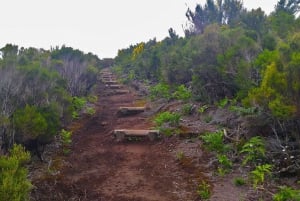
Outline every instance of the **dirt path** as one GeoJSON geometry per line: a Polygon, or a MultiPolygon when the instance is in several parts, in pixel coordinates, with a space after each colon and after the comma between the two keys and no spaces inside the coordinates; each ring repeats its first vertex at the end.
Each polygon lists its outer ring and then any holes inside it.
{"type": "Polygon", "coordinates": [[[138,97],[132,92],[121,95],[107,95],[112,91],[100,83],[98,91],[99,99],[96,108],[96,115],[93,117],[86,118],[72,125],[74,132],[71,154],[64,160],[63,170],[54,175],[36,182],[37,189],[36,200],[77,200],[100,201],[181,201],[197,200],[195,181],[198,173],[190,168],[184,168],[177,163],[172,148],[176,142],[162,140],[151,142],[147,138],[136,141],[127,141],[118,142],[113,138],[112,131],[115,129],[151,129],[153,126],[145,113],[127,117],[119,117],[116,115],[118,107],[123,106],[133,106],[138,97]]]}

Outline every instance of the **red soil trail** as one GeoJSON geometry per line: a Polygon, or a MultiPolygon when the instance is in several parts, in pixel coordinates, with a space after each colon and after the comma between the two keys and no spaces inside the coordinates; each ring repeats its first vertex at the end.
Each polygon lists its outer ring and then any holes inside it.
{"type": "Polygon", "coordinates": [[[116,113],[120,106],[134,106],[137,96],[132,92],[121,95],[107,95],[111,91],[105,85],[100,83],[98,89],[98,101],[96,105],[96,114],[92,117],[86,117],[72,125],[73,134],[73,142],[70,154],[63,159],[62,170],[55,175],[35,181],[34,200],[41,200],[45,201],[49,200],[114,201],[187,201],[197,200],[195,179],[198,173],[182,167],[176,160],[172,148],[176,142],[169,139],[151,142],[147,138],[133,141],[125,140],[121,142],[117,142],[113,137],[112,132],[115,129],[151,129],[153,126],[148,116],[144,113],[132,116],[122,117],[118,117],[116,113]]]}

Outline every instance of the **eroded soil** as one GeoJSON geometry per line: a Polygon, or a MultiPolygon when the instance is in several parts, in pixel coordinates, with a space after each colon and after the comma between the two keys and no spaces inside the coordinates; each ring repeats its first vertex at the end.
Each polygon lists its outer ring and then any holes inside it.
{"type": "MultiPolygon", "coordinates": [[[[70,128],[74,134],[71,152],[68,156],[60,158],[58,155],[48,166],[48,173],[37,178],[34,181],[35,188],[32,194],[33,200],[78,200],[101,201],[167,201],[182,200],[186,201],[199,200],[196,192],[197,184],[201,181],[206,179],[204,172],[204,168],[200,168],[198,164],[203,154],[199,149],[199,144],[195,141],[191,149],[197,148],[197,153],[193,154],[190,158],[186,158],[186,162],[176,160],[176,150],[179,145],[178,139],[174,138],[164,138],[152,142],[145,138],[126,140],[119,142],[113,137],[112,132],[115,129],[152,129],[151,116],[147,116],[147,112],[141,114],[125,117],[118,117],[117,112],[118,107],[123,106],[133,106],[139,103],[139,97],[132,91],[129,93],[121,95],[112,95],[110,89],[99,83],[98,94],[99,98],[96,107],[96,114],[92,117],[85,117],[72,124],[70,128]]],[[[205,156],[202,160],[205,164],[205,156]]]]}

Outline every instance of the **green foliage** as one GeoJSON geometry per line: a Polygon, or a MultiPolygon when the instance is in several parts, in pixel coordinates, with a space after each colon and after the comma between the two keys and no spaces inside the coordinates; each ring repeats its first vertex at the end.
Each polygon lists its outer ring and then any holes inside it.
{"type": "Polygon", "coordinates": [[[236,177],[236,179],[235,177],[233,181],[235,185],[236,186],[242,186],[246,184],[246,182],[244,178],[240,177],[236,177]]]}
{"type": "Polygon", "coordinates": [[[219,165],[218,169],[217,170],[219,175],[222,176],[223,176],[229,172],[229,171],[232,167],[232,163],[226,155],[222,154],[218,154],[217,157],[219,165]]]}
{"type": "Polygon", "coordinates": [[[73,97],[72,102],[72,107],[73,111],[72,112],[72,118],[74,119],[78,119],[79,117],[79,113],[83,108],[86,104],[86,99],[82,97],[73,97]]]}
{"type": "Polygon", "coordinates": [[[67,154],[70,152],[70,146],[72,142],[72,133],[71,131],[67,131],[63,129],[62,129],[60,133],[61,139],[62,141],[63,151],[66,155],[67,154]]]}
{"type": "Polygon", "coordinates": [[[211,151],[215,151],[219,153],[223,153],[229,149],[229,148],[225,143],[224,145],[223,138],[223,131],[219,130],[221,131],[211,132],[213,133],[207,133],[199,137],[204,141],[205,148],[206,147],[211,151]]]}
{"type": "Polygon", "coordinates": [[[179,120],[180,122],[181,115],[177,113],[163,112],[164,113],[160,113],[154,120],[154,121],[157,126],[161,126],[165,123],[170,123],[171,126],[175,126],[175,127],[179,125],[179,120]]]}
{"type": "Polygon", "coordinates": [[[186,103],[188,104],[183,105],[181,109],[183,114],[186,115],[191,115],[193,111],[193,106],[194,105],[190,104],[186,103]]]}
{"type": "Polygon", "coordinates": [[[45,118],[43,116],[38,110],[35,106],[31,106],[27,105],[24,109],[17,110],[14,115],[14,120],[16,127],[20,133],[22,133],[25,139],[35,139],[39,136],[45,134],[47,130],[47,122],[45,118]]]}
{"type": "Polygon", "coordinates": [[[176,157],[178,161],[181,161],[184,157],[185,159],[185,155],[183,151],[180,151],[176,153],[176,157]]]}
{"type": "Polygon", "coordinates": [[[264,158],[266,150],[265,149],[265,143],[263,139],[261,137],[257,136],[256,137],[252,137],[249,141],[244,144],[241,151],[239,152],[245,154],[245,157],[243,161],[243,165],[245,165],[250,162],[257,163],[258,160],[264,158]]]}
{"type": "Polygon", "coordinates": [[[263,184],[267,175],[271,175],[272,166],[269,164],[266,164],[257,166],[256,167],[253,171],[250,172],[250,176],[251,180],[253,183],[253,187],[256,188],[257,188],[258,185],[263,184]]]}
{"type": "Polygon", "coordinates": [[[20,145],[14,145],[11,151],[9,156],[0,156],[0,170],[1,168],[0,175],[0,196],[1,200],[10,201],[22,201],[29,200],[29,194],[32,186],[29,180],[27,179],[28,171],[27,169],[23,167],[24,163],[28,162],[30,160],[30,156],[29,152],[26,152],[24,148],[20,145]]]}
{"type": "Polygon", "coordinates": [[[245,116],[248,115],[252,115],[256,113],[256,109],[255,107],[251,107],[247,108],[247,107],[234,106],[230,106],[230,110],[237,113],[237,114],[245,116]]]}
{"type": "Polygon", "coordinates": [[[163,112],[164,113],[160,113],[154,120],[154,121],[160,132],[167,136],[170,136],[174,134],[178,134],[178,130],[177,128],[179,125],[181,115],[177,113],[163,112]]]}
{"type": "Polygon", "coordinates": [[[178,86],[176,90],[172,95],[175,99],[185,101],[189,101],[187,100],[191,99],[192,95],[192,92],[187,88],[183,85],[179,85],[181,86],[178,86]]]}
{"type": "Polygon", "coordinates": [[[211,195],[211,191],[210,186],[206,181],[202,181],[202,183],[198,185],[197,192],[198,195],[200,199],[204,199],[205,200],[209,199],[211,195]]]}
{"type": "Polygon", "coordinates": [[[87,101],[91,103],[97,103],[98,99],[99,98],[95,95],[90,95],[87,97],[87,101]]]}
{"type": "Polygon", "coordinates": [[[300,190],[297,190],[290,187],[285,186],[281,186],[280,189],[280,191],[273,196],[273,200],[276,201],[300,201],[300,190]]]}
{"type": "Polygon", "coordinates": [[[229,101],[229,100],[227,97],[221,100],[217,103],[218,107],[223,109],[224,107],[228,105],[229,101]]]}
{"type": "Polygon", "coordinates": [[[219,164],[223,167],[221,168],[227,169],[231,169],[232,167],[232,163],[228,157],[226,155],[222,154],[218,154],[217,157],[219,164]]]}
{"type": "Polygon", "coordinates": [[[96,110],[92,107],[87,107],[86,109],[86,113],[91,116],[95,114],[96,112],[96,110]]]}
{"type": "Polygon", "coordinates": [[[210,123],[212,121],[213,117],[209,115],[208,115],[204,117],[204,121],[207,123],[210,123]]]}
{"type": "Polygon", "coordinates": [[[150,88],[150,97],[153,101],[154,100],[158,98],[163,98],[169,100],[171,98],[170,89],[169,85],[160,83],[150,88]]]}
{"type": "Polygon", "coordinates": [[[209,107],[208,105],[204,105],[200,107],[199,106],[198,112],[201,114],[205,112],[209,107]]]}
{"type": "Polygon", "coordinates": [[[86,99],[82,97],[73,97],[72,104],[73,108],[77,111],[79,111],[84,107],[86,103],[86,99]]]}

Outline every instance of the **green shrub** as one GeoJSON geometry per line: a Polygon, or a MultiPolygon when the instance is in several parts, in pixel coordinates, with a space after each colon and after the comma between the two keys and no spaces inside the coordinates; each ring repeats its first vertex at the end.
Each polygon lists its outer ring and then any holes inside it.
{"type": "Polygon", "coordinates": [[[171,136],[174,134],[178,134],[178,130],[179,122],[181,117],[180,114],[176,113],[165,112],[161,113],[153,120],[161,133],[167,136],[171,136]]]}
{"type": "Polygon", "coordinates": [[[225,169],[231,169],[232,167],[232,163],[228,157],[226,155],[222,154],[218,154],[217,157],[219,164],[225,169]]]}
{"type": "Polygon", "coordinates": [[[218,132],[208,133],[207,133],[201,136],[201,138],[204,142],[204,145],[211,151],[215,151],[219,153],[222,153],[226,151],[229,147],[223,143],[223,131],[216,131],[218,132]]]}
{"type": "Polygon", "coordinates": [[[32,106],[26,105],[26,107],[22,109],[15,111],[13,119],[16,127],[19,133],[21,133],[24,139],[35,139],[40,136],[46,133],[47,129],[47,122],[45,118],[44,117],[35,106],[32,106]]]}
{"type": "Polygon", "coordinates": [[[200,113],[201,114],[205,112],[209,107],[206,105],[204,105],[202,106],[198,109],[199,114],[200,113]]]}
{"type": "Polygon", "coordinates": [[[197,192],[198,195],[200,199],[204,199],[205,200],[210,198],[211,194],[210,186],[206,181],[202,181],[202,183],[198,185],[197,192]]]}
{"type": "Polygon", "coordinates": [[[262,159],[265,155],[265,145],[264,141],[261,137],[257,136],[256,137],[252,137],[249,141],[245,143],[240,152],[245,154],[245,157],[243,161],[243,165],[245,165],[249,162],[253,162],[255,163],[258,159],[262,159]]]}
{"type": "Polygon", "coordinates": [[[271,171],[272,167],[270,164],[266,164],[257,166],[256,167],[253,171],[250,172],[251,180],[253,183],[253,187],[256,188],[257,188],[257,185],[262,184],[264,183],[266,175],[271,175],[271,171]]]}
{"type": "Polygon", "coordinates": [[[175,126],[175,127],[179,126],[179,122],[181,117],[181,115],[177,113],[176,113],[165,112],[161,113],[156,117],[154,121],[157,126],[161,126],[165,123],[170,123],[171,126],[175,126]]]}
{"type": "Polygon", "coordinates": [[[150,96],[151,100],[155,100],[157,98],[163,98],[169,100],[171,98],[170,89],[169,85],[160,83],[152,87],[150,87],[150,96]]]}
{"type": "Polygon", "coordinates": [[[210,123],[212,121],[213,117],[209,115],[208,115],[204,117],[204,121],[207,123],[210,123]]]}
{"type": "Polygon", "coordinates": [[[227,97],[223,99],[218,102],[217,105],[219,108],[223,108],[229,103],[229,99],[227,97]]]}
{"type": "Polygon", "coordinates": [[[185,159],[185,155],[183,151],[180,151],[176,153],[176,156],[177,160],[181,161],[184,157],[185,159]]]}
{"type": "Polygon", "coordinates": [[[86,103],[86,99],[82,97],[73,97],[72,104],[73,107],[75,111],[79,111],[84,107],[86,103]]]}
{"type": "Polygon", "coordinates": [[[234,185],[237,186],[242,186],[246,184],[246,183],[245,179],[241,177],[236,177],[238,178],[234,178],[234,185]]]}
{"type": "Polygon", "coordinates": [[[229,172],[229,171],[232,167],[232,163],[228,158],[226,155],[222,154],[218,154],[217,157],[219,165],[220,165],[217,170],[219,176],[223,176],[229,172]]]}
{"type": "Polygon", "coordinates": [[[96,110],[92,107],[87,107],[86,109],[86,113],[91,116],[95,114],[96,112],[96,110]]]}
{"type": "Polygon", "coordinates": [[[245,108],[245,107],[234,106],[230,106],[230,110],[237,113],[237,114],[245,116],[246,115],[251,115],[256,113],[256,108],[254,107],[245,108]]]}
{"type": "Polygon", "coordinates": [[[191,104],[186,104],[182,106],[182,113],[185,115],[191,115],[193,110],[193,105],[191,104]]]}
{"type": "Polygon", "coordinates": [[[179,85],[181,86],[178,86],[176,90],[173,94],[172,96],[176,99],[179,100],[188,101],[190,98],[191,100],[192,94],[191,90],[190,90],[183,85],[179,85]]]}
{"type": "Polygon", "coordinates": [[[79,113],[83,108],[86,104],[86,99],[84,98],[77,97],[73,97],[72,102],[72,118],[74,119],[78,119],[79,117],[79,113]]]}
{"type": "Polygon", "coordinates": [[[88,102],[92,103],[96,103],[98,101],[98,97],[94,95],[91,95],[87,97],[88,102]]]}
{"type": "Polygon", "coordinates": [[[280,187],[280,191],[273,196],[273,200],[276,201],[300,201],[300,190],[297,190],[290,187],[285,186],[281,186],[283,187],[280,187]]]}
{"type": "Polygon", "coordinates": [[[60,135],[61,133],[61,135],[63,150],[64,153],[67,154],[70,152],[70,145],[72,142],[72,133],[71,131],[67,131],[63,129],[62,128],[60,135]]]}
{"type": "Polygon", "coordinates": [[[14,145],[11,151],[9,156],[0,156],[0,170],[1,168],[0,175],[0,200],[11,201],[22,201],[29,200],[29,194],[32,187],[31,183],[27,178],[28,174],[28,170],[22,165],[30,160],[30,154],[20,145],[14,145]]]}

